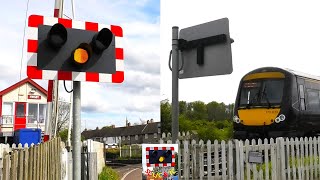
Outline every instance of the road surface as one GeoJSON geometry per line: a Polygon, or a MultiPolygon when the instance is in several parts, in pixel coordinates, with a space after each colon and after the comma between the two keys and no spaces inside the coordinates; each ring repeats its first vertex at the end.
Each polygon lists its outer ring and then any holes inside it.
{"type": "Polygon", "coordinates": [[[135,165],[129,165],[122,167],[120,167],[115,169],[119,174],[121,178],[121,180],[142,180],[142,166],[141,164],[137,164],[135,165]]]}

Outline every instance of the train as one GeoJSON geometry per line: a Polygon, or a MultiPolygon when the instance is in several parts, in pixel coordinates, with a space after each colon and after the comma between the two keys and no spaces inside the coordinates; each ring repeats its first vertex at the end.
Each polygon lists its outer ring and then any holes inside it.
{"type": "Polygon", "coordinates": [[[264,67],[253,70],[244,75],[240,81],[235,103],[233,120],[234,130],[233,135],[235,139],[272,138],[281,137],[297,137],[314,136],[319,135],[320,131],[320,77],[288,69],[273,67],[264,67]]]}

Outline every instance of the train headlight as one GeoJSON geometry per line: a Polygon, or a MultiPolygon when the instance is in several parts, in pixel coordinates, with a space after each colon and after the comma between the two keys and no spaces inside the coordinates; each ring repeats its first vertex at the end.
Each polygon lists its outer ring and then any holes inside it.
{"type": "Polygon", "coordinates": [[[281,121],[279,117],[278,116],[275,120],[276,123],[279,123],[281,121]]]}
{"type": "Polygon", "coordinates": [[[233,119],[234,122],[239,123],[240,123],[240,120],[238,116],[234,116],[233,119]]]}
{"type": "Polygon", "coordinates": [[[280,121],[284,121],[286,117],[284,116],[286,115],[283,114],[279,115],[278,119],[279,118],[280,119],[280,121]]]}

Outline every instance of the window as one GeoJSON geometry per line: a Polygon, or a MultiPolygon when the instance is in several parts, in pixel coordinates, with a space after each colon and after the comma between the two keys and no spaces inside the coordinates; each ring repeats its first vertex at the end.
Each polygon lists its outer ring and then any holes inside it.
{"type": "Polygon", "coordinates": [[[33,123],[37,122],[38,118],[38,104],[33,104],[29,103],[28,106],[28,123],[33,123]]]}
{"type": "Polygon", "coordinates": [[[9,102],[4,102],[3,105],[2,112],[2,116],[3,124],[13,124],[13,103],[9,102]]]}
{"type": "Polygon", "coordinates": [[[130,136],[128,136],[128,140],[130,140],[130,136]]]}
{"type": "Polygon", "coordinates": [[[19,103],[18,105],[17,103],[16,110],[16,116],[19,117],[25,117],[25,104],[19,103]]]}
{"type": "Polygon", "coordinates": [[[39,123],[44,123],[46,118],[46,111],[47,105],[45,104],[39,104],[39,123]]]}
{"type": "Polygon", "coordinates": [[[278,105],[281,103],[283,94],[284,84],[283,80],[281,79],[267,79],[265,80],[257,80],[245,82],[242,84],[240,96],[240,106],[244,107],[253,106],[267,106],[269,107],[273,105],[278,105]]]}
{"type": "Polygon", "coordinates": [[[155,134],[154,132],[154,138],[157,138],[158,137],[156,132],[155,134]]]}
{"type": "Polygon", "coordinates": [[[122,138],[123,142],[125,140],[125,136],[123,136],[122,138]]]}
{"type": "Polygon", "coordinates": [[[43,123],[45,122],[46,114],[46,109],[47,105],[46,104],[30,103],[28,105],[28,123],[34,123],[38,122],[39,123],[43,123]]]}
{"type": "Polygon", "coordinates": [[[135,140],[138,140],[138,135],[135,135],[135,140]]]}
{"type": "Polygon", "coordinates": [[[320,108],[320,102],[319,95],[319,91],[314,89],[307,89],[307,98],[306,109],[312,111],[318,111],[320,108]]]}
{"type": "Polygon", "coordinates": [[[148,139],[148,134],[145,134],[145,139],[148,139]]]}

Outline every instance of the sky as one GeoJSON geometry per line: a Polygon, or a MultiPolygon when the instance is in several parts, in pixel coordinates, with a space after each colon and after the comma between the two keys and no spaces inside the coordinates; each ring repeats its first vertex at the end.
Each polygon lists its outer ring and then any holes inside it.
{"type": "Polygon", "coordinates": [[[232,47],[232,54],[233,72],[229,75],[225,75],[184,79],[179,80],[179,100],[183,100],[189,102],[200,100],[206,103],[213,101],[224,102],[225,104],[234,103],[240,79],[248,72],[258,68],[268,66],[292,69],[298,71],[314,75],[320,75],[320,55],[319,51],[320,33],[320,23],[319,7],[320,3],[318,1],[274,0],[265,1],[247,0],[243,1],[229,0],[222,1],[212,0],[184,1],[186,0],[161,0],[160,32],[161,56],[161,100],[167,99],[171,100],[172,89],[171,88],[171,72],[168,67],[168,59],[171,48],[171,35],[173,26],[178,26],[180,30],[192,26],[227,17],[229,20],[229,27],[230,35],[234,40],[232,47]]]}
{"type": "MultiPolygon", "coordinates": [[[[124,35],[123,40],[125,64],[125,81],[121,84],[86,82],[81,82],[81,127],[91,129],[110,125],[125,126],[126,117],[131,124],[136,123],[140,123],[140,119],[144,121],[152,118],[156,121],[160,121],[160,9],[160,0],[120,0],[116,1],[106,0],[75,0],[75,20],[97,22],[97,23],[118,25],[122,27],[124,35]]],[[[26,11],[28,6],[27,16],[34,14],[53,17],[54,0],[30,0],[27,7],[27,0],[12,0],[2,4],[2,9],[0,13],[0,41],[0,51],[1,57],[0,66],[1,70],[0,77],[0,91],[6,88],[22,79],[26,78],[26,65],[27,61],[26,50],[26,42],[23,48],[23,43],[27,39],[23,39],[24,27],[26,20],[26,11]]],[[[65,0],[64,5],[64,18],[72,17],[71,0],[65,0]]],[[[64,89],[61,80],[59,88],[59,96],[66,101],[70,101],[70,96],[64,89]]],[[[34,80],[46,89],[47,89],[47,80],[34,80]]],[[[65,83],[70,91],[71,81],[65,83]]]]}

